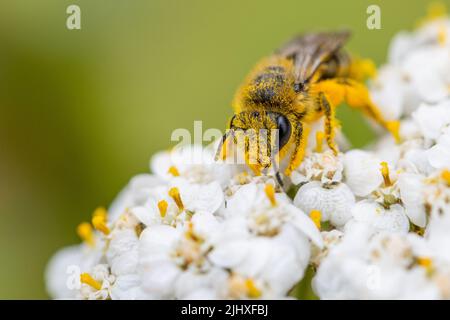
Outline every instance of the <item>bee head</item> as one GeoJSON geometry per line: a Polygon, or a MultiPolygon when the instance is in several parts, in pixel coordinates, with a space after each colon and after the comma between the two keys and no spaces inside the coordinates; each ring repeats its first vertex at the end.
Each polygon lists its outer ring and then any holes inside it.
{"type": "Polygon", "coordinates": [[[278,155],[280,150],[288,143],[291,135],[291,124],[288,118],[280,113],[261,111],[262,112],[255,111],[251,112],[243,112],[235,115],[231,120],[229,125],[229,129],[222,139],[222,143],[218,151],[217,157],[222,153],[223,159],[227,156],[223,150],[225,143],[229,137],[233,136],[233,141],[239,151],[245,151],[245,155],[247,159],[248,164],[253,165],[258,168],[267,168],[278,161],[274,161],[274,157],[278,155]]]}
{"type": "Polygon", "coordinates": [[[240,131],[245,132],[249,137],[257,135],[261,138],[266,138],[271,144],[273,146],[277,147],[277,151],[284,147],[291,137],[292,127],[288,118],[281,113],[260,111],[255,111],[251,112],[243,112],[235,115],[230,122],[230,129],[234,131],[240,131]]]}

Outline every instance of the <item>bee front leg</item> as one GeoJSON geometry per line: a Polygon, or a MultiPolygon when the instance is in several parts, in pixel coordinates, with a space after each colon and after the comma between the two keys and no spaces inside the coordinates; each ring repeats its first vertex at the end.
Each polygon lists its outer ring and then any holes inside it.
{"type": "Polygon", "coordinates": [[[227,149],[227,141],[230,136],[233,136],[234,139],[234,133],[232,129],[230,129],[224,134],[218,146],[215,156],[215,161],[218,161],[219,159],[224,160],[227,158],[226,147],[227,149]]]}
{"type": "Polygon", "coordinates": [[[260,163],[260,159],[258,158],[259,142],[254,138],[256,137],[246,137],[245,140],[245,145],[244,149],[245,157],[245,161],[247,165],[252,171],[255,176],[260,176],[261,174],[262,165],[260,163]]]}
{"type": "Polygon", "coordinates": [[[324,113],[325,117],[325,121],[324,125],[325,133],[326,140],[329,147],[333,152],[336,156],[338,153],[338,148],[335,142],[334,137],[335,139],[335,134],[334,130],[338,125],[337,121],[335,117],[335,107],[331,105],[329,101],[326,97],[325,94],[321,92],[319,95],[319,103],[324,113]]]}
{"type": "Polygon", "coordinates": [[[280,175],[279,162],[280,156],[279,151],[279,147],[275,142],[275,145],[271,147],[269,151],[270,155],[270,162],[274,172],[275,176],[275,178],[280,187],[284,190],[284,183],[281,174],[280,175]]]}
{"type": "Polygon", "coordinates": [[[285,171],[285,176],[290,176],[292,172],[300,165],[304,157],[305,152],[307,144],[307,140],[309,132],[309,127],[305,124],[301,122],[298,122],[295,127],[294,131],[294,135],[293,140],[294,138],[295,147],[293,152],[291,156],[290,162],[287,169],[285,171]]]}

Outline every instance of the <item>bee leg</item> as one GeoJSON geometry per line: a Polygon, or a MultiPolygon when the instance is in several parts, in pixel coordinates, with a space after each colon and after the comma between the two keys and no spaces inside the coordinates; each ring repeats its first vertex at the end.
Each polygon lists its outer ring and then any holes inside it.
{"type": "MultiPolygon", "coordinates": [[[[272,168],[274,172],[276,181],[282,190],[285,191],[284,188],[284,183],[279,170],[279,146],[276,142],[274,145],[271,142],[272,137],[266,137],[268,142],[265,146],[264,150],[262,150],[264,154],[265,155],[266,155],[268,160],[270,160],[266,164],[266,170],[272,167],[272,168]]],[[[264,173],[267,174],[267,171],[264,173]]]]}
{"type": "Polygon", "coordinates": [[[277,159],[278,149],[273,149],[271,155],[271,162],[275,175],[276,180],[280,187],[284,190],[284,183],[279,170],[279,167],[277,159]]]}
{"type": "MultiPolygon", "coordinates": [[[[261,166],[257,158],[257,156],[251,156],[250,153],[250,143],[247,139],[245,142],[245,161],[247,165],[252,171],[255,176],[260,176],[261,174],[261,166]]],[[[253,143],[252,146],[254,147],[253,143]]]]}
{"type": "Polygon", "coordinates": [[[279,170],[277,170],[275,175],[277,183],[280,185],[281,189],[285,190],[284,189],[284,183],[283,181],[280,173],[279,170]]]}
{"type": "Polygon", "coordinates": [[[285,171],[285,176],[290,176],[293,170],[295,170],[301,163],[303,159],[305,152],[307,143],[307,139],[309,132],[309,127],[302,123],[298,122],[294,130],[295,147],[291,157],[290,162],[288,167],[285,171]]]}
{"type": "Polygon", "coordinates": [[[233,135],[233,130],[231,129],[224,134],[220,142],[217,150],[215,156],[215,161],[217,161],[220,159],[225,160],[227,156],[226,151],[226,143],[229,137],[233,135]]]}
{"type": "Polygon", "coordinates": [[[379,108],[371,101],[369,92],[364,84],[349,78],[336,78],[319,82],[316,86],[316,90],[324,93],[331,103],[332,105],[336,106],[345,101],[352,108],[362,111],[364,114],[378,123],[388,130],[393,135],[397,142],[400,142],[399,131],[399,121],[389,121],[385,120],[379,108]]]}
{"type": "Polygon", "coordinates": [[[328,145],[335,155],[339,154],[338,153],[338,148],[334,140],[335,135],[334,128],[338,126],[335,116],[335,107],[330,104],[324,93],[321,92],[319,95],[319,102],[322,110],[323,110],[325,117],[325,135],[328,145]]]}

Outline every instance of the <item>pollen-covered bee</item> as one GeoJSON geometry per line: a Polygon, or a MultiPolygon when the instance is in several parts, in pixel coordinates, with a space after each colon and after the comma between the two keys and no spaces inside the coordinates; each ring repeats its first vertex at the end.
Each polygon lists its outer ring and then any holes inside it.
{"type": "Polygon", "coordinates": [[[373,76],[376,70],[373,63],[369,60],[351,58],[342,48],[351,33],[344,31],[331,33],[314,33],[298,36],[284,45],[271,56],[261,61],[249,75],[237,92],[233,104],[235,113],[229,124],[229,129],[223,138],[216,157],[226,159],[226,146],[231,136],[237,144],[236,135],[249,131],[256,132],[265,131],[264,140],[259,136],[254,140],[254,133],[244,144],[246,162],[258,176],[262,169],[274,167],[277,179],[281,183],[276,156],[281,159],[291,153],[285,173],[288,177],[301,163],[305,152],[310,124],[324,116],[324,136],[329,147],[335,154],[339,152],[334,140],[335,129],[338,125],[335,115],[335,108],[344,101],[351,107],[359,110],[391,132],[398,141],[399,124],[395,121],[386,121],[379,110],[370,100],[369,93],[363,82],[368,76],[373,76]],[[276,139],[270,132],[277,132],[276,139]]]}

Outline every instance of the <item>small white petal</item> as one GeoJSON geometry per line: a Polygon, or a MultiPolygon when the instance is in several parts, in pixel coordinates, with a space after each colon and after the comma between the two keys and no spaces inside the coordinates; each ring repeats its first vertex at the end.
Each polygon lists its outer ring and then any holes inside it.
{"type": "Polygon", "coordinates": [[[225,268],[233,268],[239,265],[247,256],[250,250],[250,244],[246,241],[231,241],[233,242],[225,243],[221,244],[215,247],[213,251],[209,255],[209,259],[216,265],[225,268]]]}
{"type": "Polygon", "coordinates": [[[426,223],[426,215],[424,203],[424,188],[423,177],[416,174],[404,173],[399,175],[398,181],[398,185],[400,190],[401,198],[406,210],[407,215],[411,221],[411,222],[420,227],[425,227],[426,223]]]}
{"type": "Polygon", "coordinates": [[[220,225],[216,217],[212,214],[208,212],[198,212],[193,215],[191,221],[193,224],[195,232],[199,234],[199,235],[203,235],[208,236],[216,232],[220,225]]]}
{"type": "Polygon", "coordinates": [[[208,212],[213,213],[217,211],[222,205],[224,201],[224,195],[219,183],[215,182],[203,185],[199,184],[193,184],[189,183],[185,180],[181,179],[175,179],[172,185],[179,188],[181,197],[184,205],[187,210],[194,212],[208,212]]]}
{"type": "Polygon", "coordinates": [[[308,213],[314,210],[319,210],[322,214],[322,221],[329,221],[336,226],[343,226],[351,217],[351,208],[355,202],[355,198],[348,186],[342,183],[335,186],[330,186],[324,189],[319,182],[313,181],[302,186],[298,191],[294,199],[294,204],[305,212],[308,213]]]}
{"type": "MultiPolygon", "coordinates": [[[[443,135],[438,139],[437,144],[432,147],[428,150],[426,152],[427,159],[431,165],[433,167],[437,169],[445,169],[450,168],[450,134],[448,133],[443,135]]],[[[450,114],[450,108],[449,111],[450,114]]]]}
{"type": "Polygon", "coordinates": [[[180,274],[181,270],[171,262],[167,262],[165,263],[161,263],[150,268],[143,268],[141,277],[142,281],[142,287],[144,291],[157,297],[164,299],[173,298],[174,289],[174,285],[177,278],[180,274]]]}
{"type": "Polygon", "coordinates": [[[409,221],[403,207],[399,205],[391,205],[389,209],[385,209],[379,204],[370,200],[362,200],[355,205],[352,209],[352,213],[355,220],[357,221],[366,223],[379,231],[385,231],[407,233],[409,229],[409,221]]]}
{"type": "Polygon", "coordinates": [[[296,207],[291,205],[286,208],[292,212],[293,219],[291,221],[293,225],[307,236],[313,243],[319,247],[323,247],[323,241],[320,232],[317,227],[311,219],[302,211],[296,207]]]}
{"type": "Polygon", "coordinates": [[[353,150],[346,153],[344,159],[344,167],[345,183],[348,185],[355,195],[363,197],[366,196],[376,189],[383,181],[380,171],[380,160],[375,157],[372,153],[359,150],[353,150]]]}
{"type": "Polygon", "coordinates": [[[115,281],[112,289],[110,293],[112,300],[134,300],[153,299],[157,298],[155,296],[145,293],[141,288],[141,280],[139,275],[135,274],[125,275],[117,277],[115,281]]]}
{"type": "Polygon", "coordinates": [[[448,81],[450,73],[450,49],[448,48],[437,46],[432,47],[428,46],[411,52],[402,64],[402,68],[407,72],[413,85],[424,101],[432,103],[440,101],[448,97],[448,81]]]}
{"type": "Polygon", "coordinates": [[[108,262],[111,267],[111,271],[116,275],[121,275],[130,274],[135,272],[137,267],[139,257],[138,252],[138,239],[136,233],[134,229],[126,229],[113,232],[106,255],[108,262]]]}
{"type": "Polygon", "coordinates": [[[79,269],[80,274],[82,272],[80,264],[83,258],[82,250],[80,245],[74,245],[76,246],[71,246],[58,251],[51,259],[48,263],[45,273],[46,284],[47,290],[51,297],[58,299],[67,299],[74,298],[76,294],[75,288],[69,288],[68,283],[70,273],[68,273],[70,267],[73,266],[79,269]]]}
{"type": "Polygon", "coordinates": [[[383,67],[379,70],[377,78],[374,80],[374,84],[372,85],[371,96],[374,102],[380,109],[385,119],[390,120],[396,120],[400,118],[403,112],[403,108],[405,103],[405,97],[407,89],[407,84],[405,81],[405,75],[400,68],[388,65],[383,67]]]}
{"type": "MultiPolygon", "coordinates": [[[[428,155],[428,150],[414,148],[407,151],[404,155],[402,161],[402,165],[408,167],[408,165],[413,167],[415,173],[416,172],[425,174],[429,174],[434,170],[430,162],[430,159],[428,155]]],[[[412,170],[412,168],[409,169],[412,170]]]]}
{"type": "Polygon", "coordinates": [[[303,278],[305,266],[301,265],[297,262],[296,255],[294,251],[289,247],[284,245],[282,246],[278,246],[276,253],[271,256],[271,260],[267,263],[264,272],[264,279],[271,284],[271,288],[275,291],[275,294],[281,295],[285,295],[297,282],[303,278]]]}
{"type": "Polygon", "coordinates": [[[447,100],[437,105],[432,105],[422,104],[419,109],[414,112],[412,116],[418,125],[421,131],[423,136],[426,138],[435,140],[438,139],[441,134],[442,130],[446,125],[450,124],[450,100],[447,100]]]}
{"type": "Polygon", "coordinates": [[[179,238],[180,230],[174,228],[170,226],[164,225],[159,225],[155,226],[147,227],[141,234],[139,244],[139,255],[141,258],[141,263],[150,262],[154,261],[155,258],[160,257],[164,257],[174,245],[179,238]]]}
{"type": "Polygon", "coordinates": [[[141,222],[147,226],[151,225],[152,221],[152,214],[150,213],[150,209],[147,207],[141,206],[137,206],[130,209],[131,214],[132,214],[141,222]]]}
{"type": "Polygon", "coordinates": [[[243,261],[239,265],[234,268],[239,273],[248,277],[255,277],[259,276],[261,272],[263,272],[265,266],[269,263],[270,258],[274,253],[272,240],[261,237],[257,237],[249,240],[249,249],[243,261]]]}

